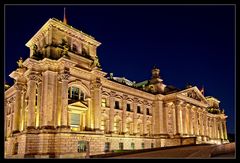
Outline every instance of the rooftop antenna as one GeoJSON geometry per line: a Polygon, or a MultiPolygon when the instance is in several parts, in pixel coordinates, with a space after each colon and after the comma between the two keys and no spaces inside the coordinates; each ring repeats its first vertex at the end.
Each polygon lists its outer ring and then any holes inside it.
{"type": "Polygon", "coordinates": [[[63,23],[66,24],[67,24],[66,12],[66,8],[64,6],[64,16],[63,23]]]}

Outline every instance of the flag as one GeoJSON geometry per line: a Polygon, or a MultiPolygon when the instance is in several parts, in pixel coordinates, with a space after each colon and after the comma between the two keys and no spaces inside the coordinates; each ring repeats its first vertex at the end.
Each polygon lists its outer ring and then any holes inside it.
{"type": "Polygon", "coordinates": [[[66,11],[65,10],[66,10],[64,6],[64,15],[63,23],[67,24],[66,11]]]}

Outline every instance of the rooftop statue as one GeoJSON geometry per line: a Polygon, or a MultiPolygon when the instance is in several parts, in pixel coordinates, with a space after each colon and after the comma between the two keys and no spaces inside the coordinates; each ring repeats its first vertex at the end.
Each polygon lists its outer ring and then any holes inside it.
{"type": "Polygon", "coordinates": [[[17,62],[19,68],[22,68],[23,66],[23,60],[21,56],[20,58],[17,62]]]}

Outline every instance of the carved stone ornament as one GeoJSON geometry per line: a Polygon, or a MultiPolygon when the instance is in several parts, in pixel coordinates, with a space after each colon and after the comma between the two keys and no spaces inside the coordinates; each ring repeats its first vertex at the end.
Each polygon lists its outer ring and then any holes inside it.
{"type": "Polygon", "coordinates": [[[64,74],[60,74],[59,73],[58,78],[59,81],[68,80],[70,76],[68,73],[62,73],[64,74]]]}
{"type": "Polygon", "coordinates": [[[201,99],[197,94],[196,92],[192,91],[190,92],[189,93],[188,91],[187,96],[196,100],[201,101],[201,99]]]}
{"type": "Polygon", "coordinates": [[[29,74],[28,78],[29,76],[29,80],[33,80],[37,82],[41,82],[42,80],[40,75],[36,74],[29,74]]]}
{"type": "Polygon", "coordinates": [[[14,87],[16,90],[21,90],[19,91],[25,92],[27,88],[26,84],[15,84],[14,87]]]}

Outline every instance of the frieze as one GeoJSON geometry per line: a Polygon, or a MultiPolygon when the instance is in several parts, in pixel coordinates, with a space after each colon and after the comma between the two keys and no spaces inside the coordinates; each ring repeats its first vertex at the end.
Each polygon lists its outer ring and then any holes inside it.
{"type": "Polygon", "coordinates": [[[187,97],[188,97],[192,98],[201,102],[202,100],[201,99],[195,91],[190,91],[188,92],[187,93],[187,97]]]}

